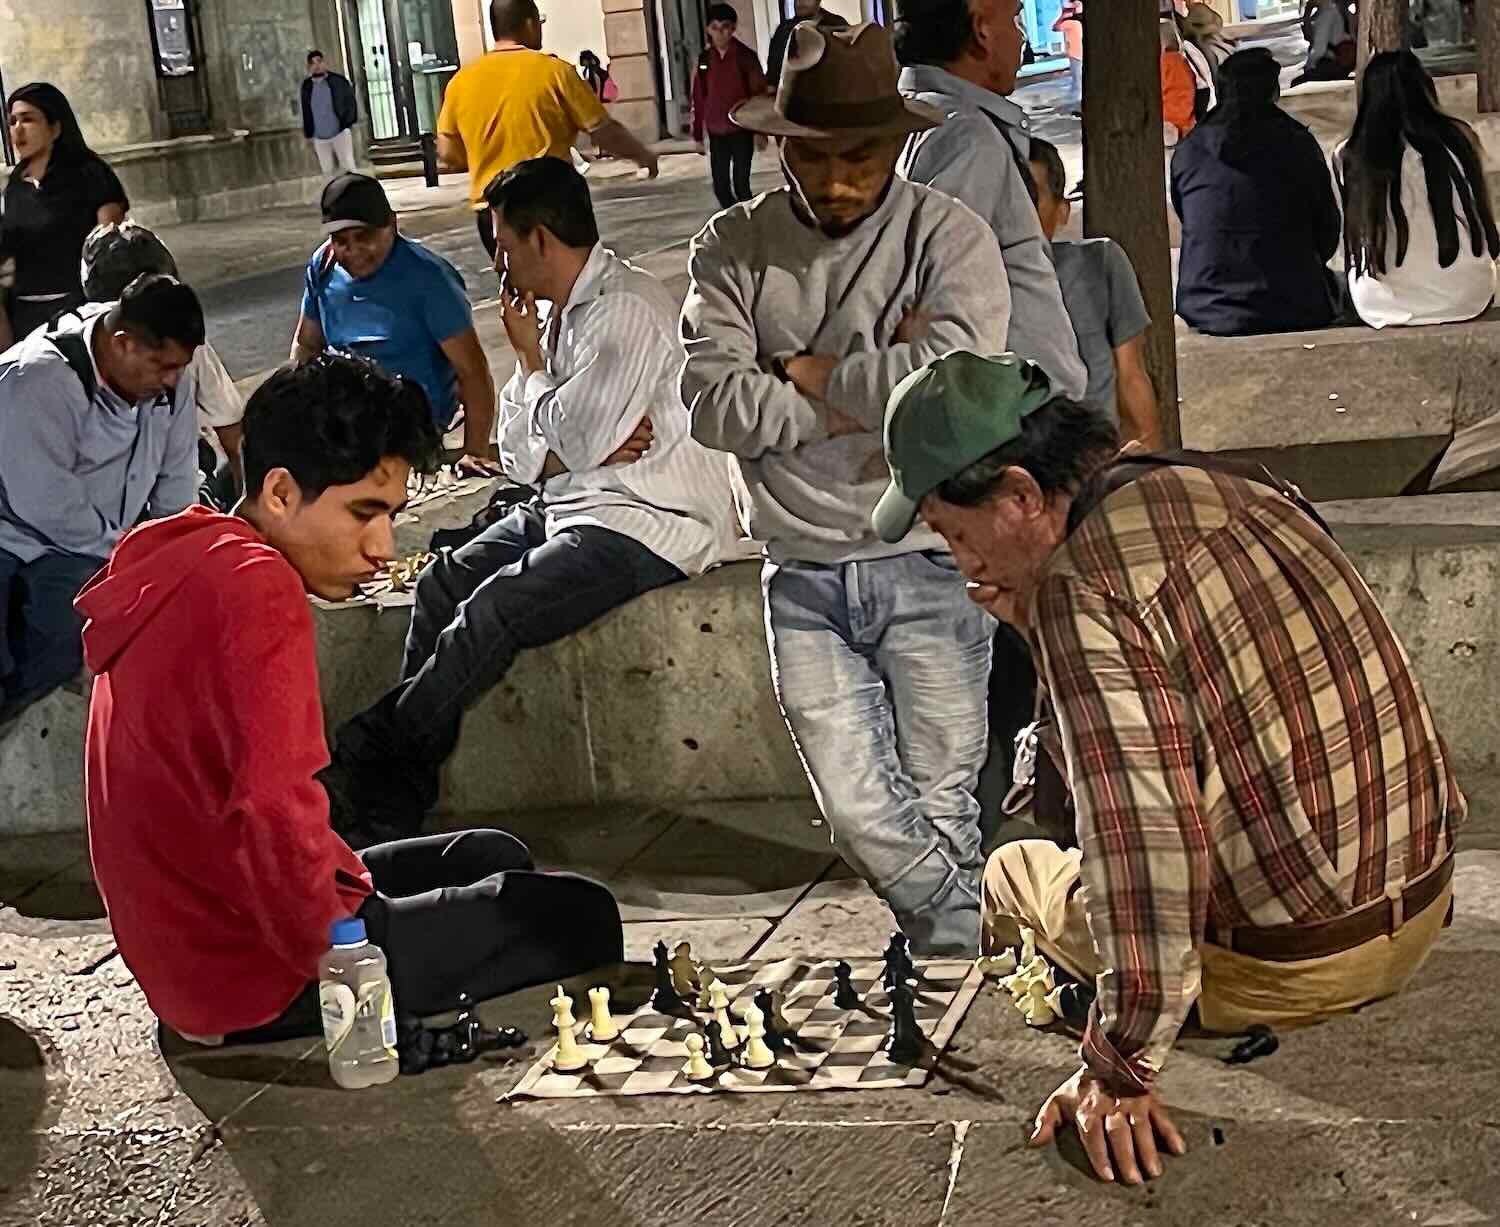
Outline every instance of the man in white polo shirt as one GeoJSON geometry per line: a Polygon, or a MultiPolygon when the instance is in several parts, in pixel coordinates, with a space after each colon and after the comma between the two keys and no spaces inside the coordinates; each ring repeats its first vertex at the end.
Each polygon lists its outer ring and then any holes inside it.
{"type": "Polygon", "coordinates": [[[677,303],[663,285],[602,247],[586,182],[568,162],[538,157],[501,174],[486,190],[498,244],[497,269],[505,274],[501,316],[519,365],[500,397],[500,457],[507,476],[541,492],[466,545],[441,555],[419,580],[399,685],[341,730],[326,784],[333,800],[335,823],[356,842],[416,829],[437,798],[440,768],[457,743],[463,714],[502,678],[519,652],[562,639],[645,592],[699,574],[719,561],[735,536],[728,458],[695,442],[676,385],[684,357],[677,336],[677,303]]]}

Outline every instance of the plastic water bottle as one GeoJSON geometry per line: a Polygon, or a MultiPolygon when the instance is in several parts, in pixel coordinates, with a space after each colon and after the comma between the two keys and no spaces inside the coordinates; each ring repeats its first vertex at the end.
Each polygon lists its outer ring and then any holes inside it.
{"type": "Polygon", "coordinates": [[[359,1089],[392,1081],[400,1072],[394,1006],[384,953],[368,941],[364,922],[356,917],[334,922],[331,933],[332,948],[321,957],[319,965],[319,997],[331,1075],[340,1088],[359,1089]]]}

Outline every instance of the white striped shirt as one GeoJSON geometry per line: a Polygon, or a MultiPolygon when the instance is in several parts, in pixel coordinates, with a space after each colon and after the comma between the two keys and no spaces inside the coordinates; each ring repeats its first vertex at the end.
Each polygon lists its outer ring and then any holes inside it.
{"type": "Polygon", "coordinates": [[[543,322],[545,370],[526,376],[519,368],[501,393],[498,436],[501,464],[512,481],[537,485],[549,450],[570,470],[542,484],[548,534],[577,525],[597,525],[630,537],[690,576],[721,562],[737,538],[728,456],[705,448],[691,437],[689,416],[676,389],[685,358],[677,333],[677,304],[664,285],[597,244],[561,311],[561,326],[554,331],[555,306],[543,322]],[[652,420],[656,440],[643,457],[633,464],[604,467],[603,461],[629,439],[645,416],[652,420]]]}

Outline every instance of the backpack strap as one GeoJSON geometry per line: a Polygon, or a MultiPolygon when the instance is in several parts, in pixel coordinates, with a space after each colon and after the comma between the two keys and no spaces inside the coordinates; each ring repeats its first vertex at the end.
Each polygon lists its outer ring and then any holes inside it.
{"type": "Polygon", "coordinates": [[[44,337],[57,348],[70,368],[82,383],[86,398],[92,402],[97,391],[97,381],[92,358],[84,332],[85,322],[76,312],[69,310],[52,317],[44,337]]]}
{"type": "Polygon", "coordinates": [[[1179,450],[1162,453],[1131,455],[1123,457],[1094,475],[1076,497],[1069,511],[1067,531],[1070,536],[1088,515],[1112,494],[1155,471],[1167,467],[1192,468],[1237,478],[1271,488],[1294,505],[1332,539],[1333,534],[1325,521],[1296,485],[1276,475],[1263,465],[1227,459],[1206,453],[1179,450]]]}

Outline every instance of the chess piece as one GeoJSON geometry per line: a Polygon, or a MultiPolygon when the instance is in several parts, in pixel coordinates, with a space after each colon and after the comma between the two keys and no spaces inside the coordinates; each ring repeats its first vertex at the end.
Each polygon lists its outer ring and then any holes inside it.
{"type": "Polygon", "coordinates": [[[895,984],[899,981],[903,982],[911,977],[914,968],[909,955],[907,937],[898,930],[892,936],[884,953],[885,970],[883,976],[883,981],[888,992],[894,991],[895,984]]]}
{"type": "Polygon", "coordinates": [[[729,1049],[725,1046],[722,1025],[715,1019],[707,1023],[705,1029],[708,1048],[708,1059],[712,1067],[716,1069],[729,1068],[733,1063],[733,1058],[729,1049]]]}
{"type": "Polygon", "coordinates": [[[714,1018],[721,1028],[722,1040],[727,1050],[739,1047],[740,1040],[729,1014],[727,988],[720,980],[714,980],[710,987],[710,1008],[713,1012],[714,1018]]]}
{"type": "Polygon", "coordinates": [[[698,992],[700,988],[698,967],[692,958],[690,944],[684,941],[677,944],[669,963],[674,990],[685,1000],[698,992]]]}
{"type": "Polygon", "coordinates": [[[835,967],[836,985],[834,1003],[837,1008],[844,1010],[855,1010],[861,1008],[862,1002],[852,983],[852,969],[848,961],[839,961],[835,967]]]}
{"type": "Polygon", "coordinates": [[[706,1011],[712,1009],[710,998],[711,989],[713,984],[719,980],[715,972],[707,963],[695,963],[698,979],[697,1010],[706,1011]]]}
{"type": "Polygon", "coordinates": [[[925,1051],[925,1041],[915,1015],[914,993],[911,987],[904,979],[898,981],[891,993],[891,1028],[881,1048],[891,1061],[897,1064],[912,1066],[917,1065],[925,1051]]]}
{"type": "Polygon", "coordinates": [[[1028,1025],[1035,1027],[1047,1026],[1056,1020],[1057,1015],[1052,1008],[1048,999],[1050,989],[1044,980],[1036,978],[1029,983],[1026,995],[1020,999],[1018,1005],[1028,1025]]]}
{"type": "Polygon", "coordinates": [[[618,1037],[619,1029],[610,1012],[610,993],[607,987],[601,986],[588,990],[591,1007],[591,1023],[589,1029],[589,1038],[596,1043],[607,1043],[618,1037]]]}
{"type": "Polygon", "coordinates": [[[1033,929],[1021,926],[1020,932],[1022,943],[1019,965],[1025,966],[1031,963],[1037,956],[1035,933],[1033,929]]]}
{"type": "Polygon", "coordinates": [[[667,945],[662,941],[658,941],[654,948],[656,984],[651,1001],[651,1008],[660,1014],[679,1014],[686,1008],[686,1004],[674,987],[669,962],[667,945]]]}
{"type": "Polygon", "coordinates": [[[761,1011],[766,1027],[765,1039],[768,1047],[775,1053],[779,1054],[791,1051],[792,1047],[788,1032],[776,1009],[773,994],[767,989],[762,988],[754,994],[753,1003],[757,1009],[761,1011]]]}
{"type": "Polygon", "coordinates": [[[552,1063],[553,1068],[560,1072],[574,1072],[588,1066],[587,1057],[577,1043],[575,1030],[577,1023],[572,1011],[572,1000],[559,985],[556,996],[551,1001],[554,1013],[553,1024],[558,1033],[558,1041],[552,1063]]]}
{"type": "Polygon", "coordinates": [[[704,1038],[696,1033],[690,1033],[685,1041],[689,1056],[681,1072],[690,1082],[710,1082],[716,1075],[716,1071],[704,1055],[704,1038]]]}
{"type": "Polygon", "coordinates": [[[766,1069],[775,1065],[776,1061],[775,1055],[765,1041],[766,1029],[764,1016],[760,1010],[752,1004],[745,1008],[744,1013],[747,1023],[747,1042],[740,1062],[747,1068],[758,1070],[766,1069]]]}
{"type": "Polygon", "coordinates": [[[997,955],[987,956],[982,956],[976,961],[982,976],[989,978],[1001,978],[1011,975],[1017,968],[1018,964],[1015,951],[1007,948],[997,955]]]}

